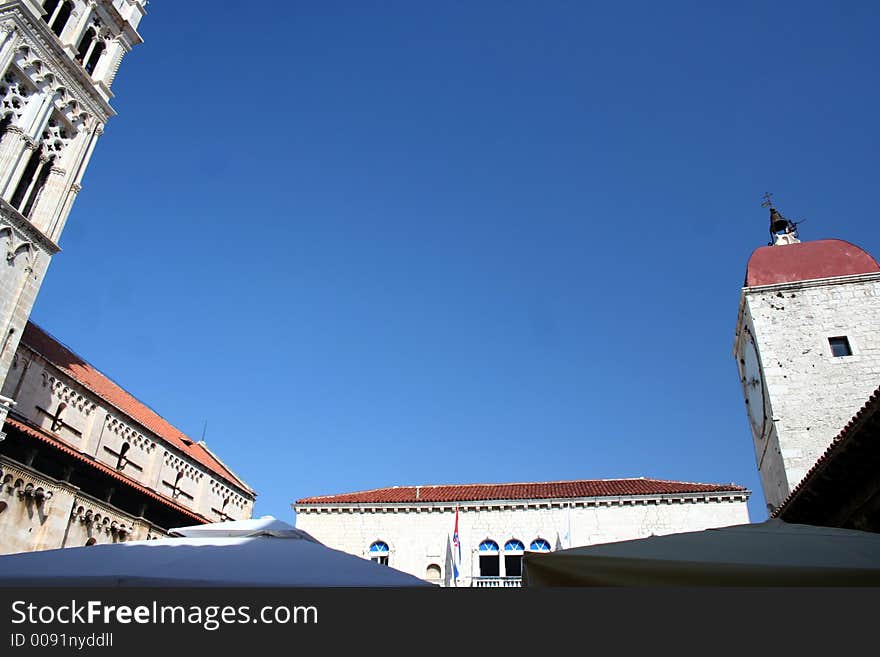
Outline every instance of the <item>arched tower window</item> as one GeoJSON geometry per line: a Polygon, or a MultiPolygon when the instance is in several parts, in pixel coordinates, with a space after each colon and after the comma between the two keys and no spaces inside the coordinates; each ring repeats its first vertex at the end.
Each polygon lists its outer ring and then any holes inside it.
{"type": "Polygon", "coordinates": [[[81,63],[87,73],[92,74],[94,71],[105,49],[106,45],[104,39],[100,38],[95,27],[91,25],[85,32],[82,37],[77,48],[76,60],[81,63]]]}
{"type": "Polygon", "coordinates": [[[104,40],[98,40],[97,44],[94,47],[90,56],[84,65],[86,72],[91,75],[94,71],[101,56],[105,49],[105,44],[104,40]]]}
{"type": "Polygon", "coordinates": [[[55,11],[59,8],[60,0],[45,0],[42,5],[45,13],[42,17],[43,21],[48,24],[51,25],[52,20],[55,16],[55,11]]]}
{"type": "Polygon", "coordinates": [[[10,202],[17,209],[25,216],[29,216],[49,175],[54,162],[54,155],[44,160],[40,149],[33,151],[23,173],[10,202]]]}
{"type": "Polygon", "coordinates": [[[480,543],[478,550],[479,554],[479,560],[480,576],[487,577],[496,577],[500,576],[500,561],[498,544],[489,538],[480,543]]]}
{"type": "Polygon", "coordinates": [[[390,552],[389,547],[384,541],[376,541],[370,545],[369,550],[370,561],[371,560],[382,565],[389,565],[389,556],[390,552]]]}
{"type": "Polygon", "coordinates": [[[76,60],[82,64],[85,60],[86,56],[91,48],[96,37],[96,32],[93,27],[89,27],[85,32],[80,40],[77,50],[76,60]]]}
{"type": "Polygon", "coordinates": [[[68,0],[61,1],[57,0],[46,0],[43,4],[43,8],[46,12],[42,17],[44,21],[57,36],[60,36],[70,17],[73,9],[73,3],[68,0]]]}
{"type": "Polygon", "coordinates": [[[95,545],[97,541],[95,537],[91,537],[86,541],[85,546],[91,546],[95,545]]]}

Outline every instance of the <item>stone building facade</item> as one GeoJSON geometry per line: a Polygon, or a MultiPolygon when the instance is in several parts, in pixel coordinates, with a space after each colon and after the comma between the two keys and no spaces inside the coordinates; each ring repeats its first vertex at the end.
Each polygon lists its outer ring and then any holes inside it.
{"type": "Polygon", "coordinates": [[[230,519],[250,518],[256,494],[202,443],[193,441],[29,320],[31,309],[82,182],[85,171],[105,124],[113,115],[110,88],[124,55],[143,41],[136,30],[145,12],[145,0],[17,0],[0,3],[0,244],[5,245],[5,258],[0,259],[0,506],[0,553],[5,553],[159,537],[172,527],[230,519]]]}
{"type": "MultiPolygon", "coordinates": [[[[143,41],[136,29],[145,12],[143,0],[15,0],[0,3],[0,239],[5,257],[0,260],[0,381],[4,381],[52,256],[59,251],[58,242],[77,194],[82,188],[83,175],[106,123],[115,113],[109,103],[112,97],[110,87],[124,55],[143,41]]],[[[5,398],[0,405],[0,423],[12,401],[5,398]]]]}
{"type": "Polygon", "coordinates": [[[256,494],[203,443],[191,439],[33,323],[27,324],[1,393],[17,400],[5,423],[6,439],[0,443],[0,553],[6,553],[164,537],[169,528],[217,521],[250,519],[256,494]]]}
{"type": "Polygon", "coordinates": [[[759,247],[750,257],[742,290],[733,350],[742,384],[762,486],[771,513],[781,504],[820,458],[834,439],[880,385],[880,267],[874,258],[857,246],[841,240],[829,239],[801,242],[788,222],[771,208],[771,222],[775,221],[779,230],[770,246],[759,247]]]}
{"type": "Polygon", "coordinates": [[[550,550],[749,523],[747,504],[750,491],[738,486],[666,481],[643,478],[508,484],[484,484],[394,487],[353,493],[299,499],[294,505],[296,525],[330,547],[385,564],[441,585],[472,587],[515,587],[521,584],[521,557],[526,550],[550,550]],[[452,541],[457,518],[461,553],[458,580],[453,577],[454,550],[452,541]]]}

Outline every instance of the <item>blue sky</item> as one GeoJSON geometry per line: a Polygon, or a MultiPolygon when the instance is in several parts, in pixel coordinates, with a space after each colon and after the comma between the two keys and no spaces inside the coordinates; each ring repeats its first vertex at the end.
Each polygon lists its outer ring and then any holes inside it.
{"type": "Polygon", "coordinates": [[[731,3],[445,2],[290,2],[254,10],[241,3],[156,1],[140,25],[145,41],[124,60],[113,87],[117,112],[99,144],[31,318],[190,435],[206,443],[259,492],[255,513],[293,520],[290,502],[301,497],[393,485],[641,477],[744,484],[752,490],[751,519],[766,518],[732,347],[739,295],[748,255],[769,240],[761,194],[770,190],[783,214],[802,221],[802,238],[841,237],[880,255],[876,218],[880,100],[876,77],[880,12],[876,3],[731,3]]]}

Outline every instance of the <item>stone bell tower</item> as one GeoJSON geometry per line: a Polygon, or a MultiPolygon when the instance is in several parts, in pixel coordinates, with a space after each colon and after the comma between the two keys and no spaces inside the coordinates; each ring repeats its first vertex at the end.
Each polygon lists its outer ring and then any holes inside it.
{"type": "MultiPolygon", "coordinates": [[[[110,105],[112,82],[123,56],[142,40],[136,29],[145,12],[146,0],[15,0],[0,3],[0,246],[0,334],[0,386],[5,379],[18,343],[52,256],[59,251],[58,243],[92,153],[108,119],[115,114],[110,105]]],[[[0,426],[14,400],[0,397],[0,426]]]]}
{"type": "Polygon", "coordinates": [[[799,483],[837,435],[880,385],[880,267],[874,258],[856,245],[835,238],[800,242],[796,223],[783,217],[769,202],[771,243],[755,250],[749,259],[742,291],[733,350],[740,376],[765,498],[771,510],[778,506],[799,483]]]}

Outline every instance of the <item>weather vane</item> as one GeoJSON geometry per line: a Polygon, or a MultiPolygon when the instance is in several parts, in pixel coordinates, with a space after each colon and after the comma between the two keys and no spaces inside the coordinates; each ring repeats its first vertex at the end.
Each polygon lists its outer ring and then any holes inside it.
{"type": "Polygon", "coordinates": [[[762,198],[761,208],[769,208],[770,214],[770,232],[771,238],[770,245],[795,243],[799,241],[798,237],[797,224],[802,222],[795,222],[785,217],[774,207],[772,199],[773,194],[766,191],[762,198]]]}

